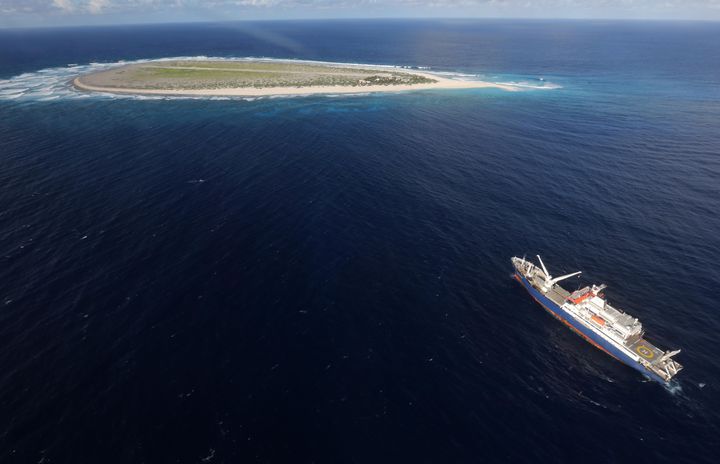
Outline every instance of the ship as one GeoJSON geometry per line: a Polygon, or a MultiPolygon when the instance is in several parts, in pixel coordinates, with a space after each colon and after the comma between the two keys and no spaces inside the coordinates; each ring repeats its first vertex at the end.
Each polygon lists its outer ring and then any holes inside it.
{"type": "Polygon", "coordinates": [[[672,358],[681,350],[664,351],[648,341],[645,336],[642,324],[638,319],[610,305],[605,298],[604,292],[606,285],[592,285],[570,292],[563,288],[558,283],[569,278],[579,275],[581,271],[575,272],[558,277],[551,276],[538,254],[539,267],[528,260],[516,257],[510,258],[515,269],[514,278],[519,281],[536,301],[547,311],[592,345],[624,364],[640,372],[645,376],[655,381],[667,383],[684,368],[672,358]]]}

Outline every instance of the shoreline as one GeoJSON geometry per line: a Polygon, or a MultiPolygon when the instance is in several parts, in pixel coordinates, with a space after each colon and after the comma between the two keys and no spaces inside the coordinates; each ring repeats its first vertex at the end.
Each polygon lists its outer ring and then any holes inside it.
{"type": "Polygon", "coordinates": [[[266,87],[262,88],[248,87],[240,87],[205,89],[145,89],[97,86],[84,83],[81,76],[74,78],[72,84],[77,90],[95,92],[131,95],[186,96],[215,96],[238,97],[285,96],[331,94],[354,94],[388,92],[401,92],[417,90],[453,89],[495,88],[510,91],[518,91],[515,86],[504,84],[498,84],[485,81],[463,81],[442,77],[429,73],[423,73],[403,70],[403,72],[428,78],[437,82],[430,83],[389,85],[346,86],[318,86],[296,87],[266,87]]]}

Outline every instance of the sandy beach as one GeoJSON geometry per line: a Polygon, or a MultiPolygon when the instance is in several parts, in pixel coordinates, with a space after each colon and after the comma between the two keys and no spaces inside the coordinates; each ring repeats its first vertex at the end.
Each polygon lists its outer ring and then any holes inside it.
{"type": "Polygon", "coordinates": [[[430,73],[413,71],[403,69],[402,73],[427,79],[433,81],[412,84],[344,85],[309,85],[305,86],[231,87],[203,88],[141,88],[117,85],[109,86],[86,82],[84,79],[89,76],[79,76],[73,80],[73,85],[78,89],[86,91],[122,94],[153,95],[182,96],[221,96],[244,97],[309,95],[318,94],[352,94],[386,92],[397,92],[440,89],[456,89],[495,88],[510,91],[518,90],[514,86],[483,81],[474,81],[453,79],[430,73]]]}

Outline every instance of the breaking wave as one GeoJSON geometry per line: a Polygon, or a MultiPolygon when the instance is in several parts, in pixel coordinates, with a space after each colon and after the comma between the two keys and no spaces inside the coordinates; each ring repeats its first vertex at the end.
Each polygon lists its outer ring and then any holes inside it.
{"type": "Polygon", "coordinates": [[[551,82],[541,81],[537,81],[533,82],[529,81],[511,81],[507,82],[496,82],[497,84],[501,84],[515,87],[520,89],[537,90],[550,90],[559,89],[563,86],[551,82]]]}

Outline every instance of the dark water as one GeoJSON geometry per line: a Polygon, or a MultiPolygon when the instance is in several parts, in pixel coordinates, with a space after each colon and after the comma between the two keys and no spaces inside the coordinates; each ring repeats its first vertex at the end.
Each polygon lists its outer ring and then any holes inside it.
{"type": "Polygon", "coordinates": [[[0,463],[392,462],[716,462],[720,454],[720,381],[718,289],[720,282],[720,25],[711,23],[471,22],[386,22],[272,23],[0,32],[0,128],[0,463]],[[482,75],[500,81],[551,82],[563,88],[510,93],[494,90],[447,91],[371,96],[214,101],[81,97],[66,88],[67,64],[192,55],[261,56],[420,66],[482,75]],[[607,282],[609,300],[644,321],[650,339],[664,347],[681,347],[684,370],[670,388],[653,383],[590,346],[542,311],[512,279],[509,257],[540,252],[553,272],[586,271],[581,282],[607,282]]]}

